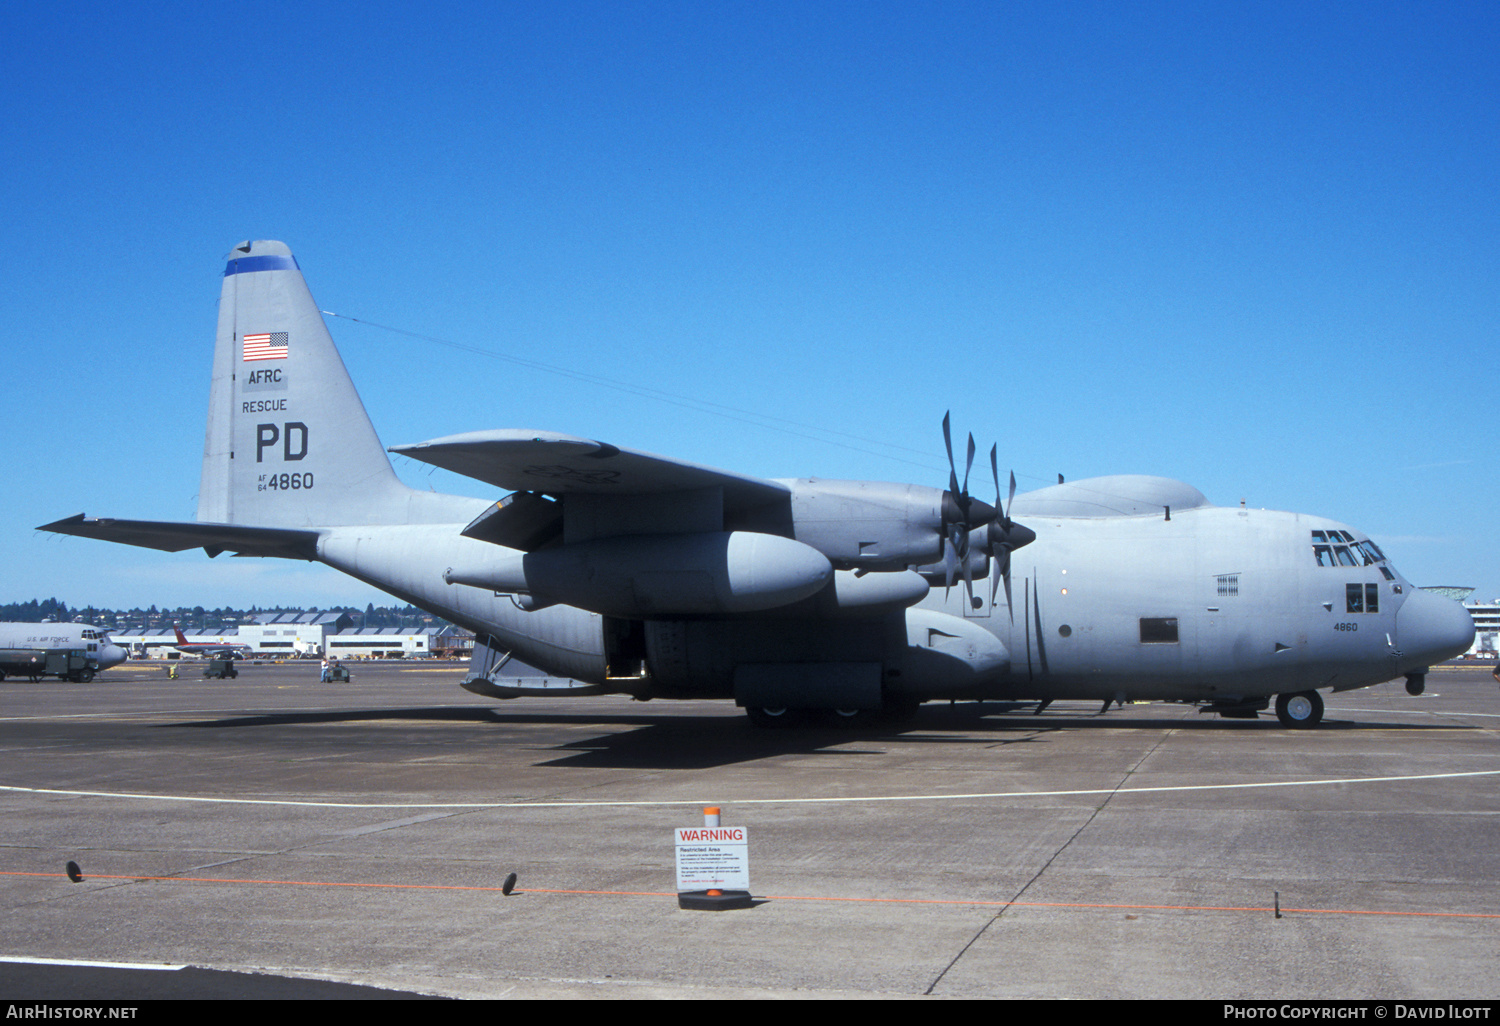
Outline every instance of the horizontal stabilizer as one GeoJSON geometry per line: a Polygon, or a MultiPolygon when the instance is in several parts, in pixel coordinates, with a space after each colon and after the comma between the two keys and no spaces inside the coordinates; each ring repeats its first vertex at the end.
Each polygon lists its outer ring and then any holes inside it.
{"type": "Polygon", "coordinates": [[[550,432],[508,429],[466,433],[415,444],[391,447],[393,452],[511,491],[525,491],[555,495],[578,494],[613,495],[668,493],[722,487],[726,511],[751,508],[787,498],[790,488],[778,482],[703,466],[658,455],[615,447],[606,443],[550,432]]]}
{"type": "Polygon", "coordinates": [[[79,514],[38,528],[45,531],[175,552],[201,546],[211,557],[225,551],[231,551],[241,555],[315,560],[319,533],[314,530],[256,527],[218,523],[149,521],[106,518],[91,518],[79,514]]]}

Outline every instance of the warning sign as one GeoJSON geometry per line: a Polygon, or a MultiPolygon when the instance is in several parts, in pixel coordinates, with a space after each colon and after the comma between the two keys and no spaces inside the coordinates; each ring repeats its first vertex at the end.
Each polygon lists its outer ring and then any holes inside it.
{"type": "Polygon", "coordinates": [[[748,859],[748,832],[746,827],[705,826],[688,828],[677,828],[674,833],[676,856],[677,888],[678,892],[717,889],[749,890],[748,859]]]}

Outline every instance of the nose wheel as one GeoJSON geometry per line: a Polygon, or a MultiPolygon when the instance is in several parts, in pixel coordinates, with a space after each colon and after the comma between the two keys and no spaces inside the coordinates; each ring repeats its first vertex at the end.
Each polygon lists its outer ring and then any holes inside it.
{"type": "Polygon", "coordinates": [[[1324,704],[1319,694],[1315,691],[1303,691],[1305,692],[1281,694],[1276,699],[1276,714],[1281,724],[1288,729],[1311,729],[1317,726],[1323,718],[1324,704]]]}

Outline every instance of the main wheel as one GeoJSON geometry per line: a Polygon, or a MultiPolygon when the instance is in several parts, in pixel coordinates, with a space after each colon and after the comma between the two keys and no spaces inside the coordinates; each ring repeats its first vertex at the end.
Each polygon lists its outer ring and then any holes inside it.
{"type": "Polygon", "coordinates": [[[1279,694],[1276,701],[1276,714],[1282,725],[1289,729],[1312,729],[1320,723],[1324,712],[1324,702],[1316,691],[1279,694]]]}
{"type": "Polygon", "coordinates": [[[802,718],[799,711],[785,707],[772,708],[754,707],[746,707],[746,714],[754,726],[762,728],[781,728],[793,726],[799,723],[802,718]]]}
{"type": "Polygon", "coordinates": [[[879,710],[867,709],[827,709],[816,711],[816,720],[820,726],[826,726],[838,729],[859,729],[874,725],[879,719],[879,710]]]}

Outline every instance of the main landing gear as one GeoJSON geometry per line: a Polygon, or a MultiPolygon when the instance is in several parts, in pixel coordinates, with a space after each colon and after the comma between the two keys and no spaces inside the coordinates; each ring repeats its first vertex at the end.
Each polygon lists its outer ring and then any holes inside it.
{"type": "Polygon", "coordinates": [[[841,729],[867,729],[885,722],[897,721],[911,716],[919,703],[893,703],[883,710],[865,709],[811,709],[747,707],[745,711],[751,723],[760,728],[817,727],[841,729]]]}
{"type": "Polygon", "coordinates": [[[747,707],[745,711],[750,721],[754,726],[764,728],[780,728],[800,725],[804,720],[800,710],[793,710],[785,707],[771,708],[747,707]]]}
{"type": "Polygon", "coordinates": [[[1277,716],[1281,724],[1288,729],[1311,729],[1317,726],[1323,718],[1324,703],[1317,691],[1305,691],[1296,693],[1285,693],[1277,696],[1275,707],[1277,716]]]}

